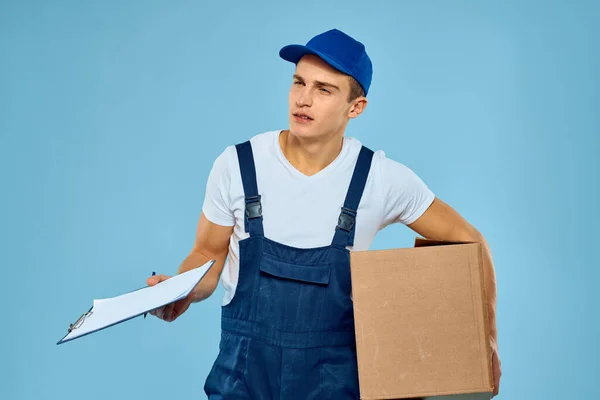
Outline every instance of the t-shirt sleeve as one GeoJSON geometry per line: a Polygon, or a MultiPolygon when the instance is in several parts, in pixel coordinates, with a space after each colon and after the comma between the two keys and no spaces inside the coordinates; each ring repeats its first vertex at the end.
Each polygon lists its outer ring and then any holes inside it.
{"type": "Polygon", "coordinates": [[[381,161],[381,169],[385,202],[384,226],[394,223],[410,224],[417,220],[427,209],[432,203],[435,198],[434,194],[420,177],[410,168],[403,164],[388,158],[383,155],[381,161]]]}
{"type": "Polygon", "coordinates": [[[229,147],[218,156],[214,162],[208,177],[207,182],[202,210],[207,219],[216,224],[224,226],[231,226],[235,225],[235,219],[231,204],[230,187],[231,189],[231,149],[229,147]]]}

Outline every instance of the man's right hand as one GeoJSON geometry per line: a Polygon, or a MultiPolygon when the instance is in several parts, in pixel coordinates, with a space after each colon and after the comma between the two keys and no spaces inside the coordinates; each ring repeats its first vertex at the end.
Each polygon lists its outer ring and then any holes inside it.
{"type": "MultiPolygon", "coordinates": [[[[163,320],[168,322],[172,322],[184,313],[188,309],[190,305],[193,301],[194,292],[192,291],[189,295],[182,299],[159,308],[149,312],[150,314],[155,316],[163,320]]],[[[161,282],[171,278],[171,276],[161,275],[155,275],[147,278],[147,283],[149,286],[153,286],[161,282]]]]}
{"type": "MultiPolygon", "coordinates": [[[[150,314],[168,322],[172,322],[184,313],[193,302],[201,301],[209,297],[217,287],[228,251],[231,236],[233,232],[234,226],[223,226],[217,225],[208,220],[202,212],[197,227],[196,238],[192,250],[180,266],[177,273],[182,273],[202,265],[211,260],[215,260],[214,264],[190,294],[185,298],[150,312],[150,314]]],[[[172,277],[170,276],[156,275],[147,278],[147,285],[153,286],[172,277]]]]}

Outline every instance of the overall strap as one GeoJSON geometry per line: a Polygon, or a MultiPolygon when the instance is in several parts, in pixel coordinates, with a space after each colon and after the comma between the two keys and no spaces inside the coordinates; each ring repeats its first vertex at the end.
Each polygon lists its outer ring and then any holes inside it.
{"type": "Polygon", "coordinates": [[[251,236],[264,236],[261,197],[258,192],[255,165],[250,140],[236,145],[237,152],[243,186],[245,197],[245,216],[244,220],[245,232],[249,232],[251,236]]]}
{"type": "Polygon", "coordinates": [[[341,247],[353,246],[354,240],[357,210],[364,190],[367,179],[369,173],[374,152],[363,145],[360,151],[342,209],[339,216],[332,245],[343,246],[341,247]]]}

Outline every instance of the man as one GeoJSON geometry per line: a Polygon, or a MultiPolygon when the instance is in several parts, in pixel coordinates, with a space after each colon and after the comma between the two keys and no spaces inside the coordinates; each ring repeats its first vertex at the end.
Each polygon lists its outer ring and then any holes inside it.
{"type": "MultiPolygon", "coordinates": [[[[481,234],[454,210],[433,194],[420,178],[405,166],[386,157],[382,151],[373,152],[354,139],[344,135],[349,120],[357,117],[365,110],[372,74],[372,64],[362,44],[339,30],[334,29],[315,36],[304,46],[292,45],[281,48],[280,57],[297,65],[289,95],[289,129],[256,135],[244,143],[229,147],[216,159],[209,177],[194,248],[178,269],[179,274],[212,260],[217,260],[205,277],[187,298],[152,312],[156,316],[166,321],[174,321],[193,303],[212,295],[221,277],[226,291],[222,309],[222,333],[219,354],[204,386],[209,399],[359,399],[348,251],[368,249],[377,231],[392,223],[403,223],[425,238],[461,241],[477,241],[483,244],[490,312],[495,390],[497,394],[501,372],[496,341],[495,308],[496,291],[493,265],[487,244],[481,234]]],[[[153,285],[169,277],[160,275],[148,278],[148,284],[153,285]]]]}

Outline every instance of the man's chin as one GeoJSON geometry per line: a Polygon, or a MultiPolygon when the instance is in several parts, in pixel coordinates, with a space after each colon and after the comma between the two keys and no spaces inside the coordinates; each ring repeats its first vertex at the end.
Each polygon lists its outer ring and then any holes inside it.
{"type": "Polygon", "coordinates": [[[313,126],[302,125],[292,122],[290,125],[290,133],[297,137],[308,138],[314,137],[318,135],[316,131],[313,126]]]}

